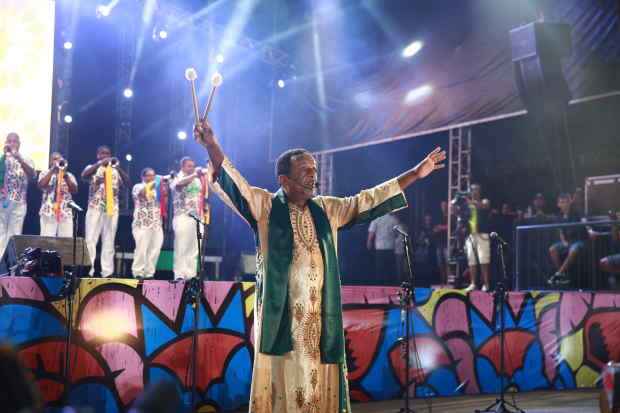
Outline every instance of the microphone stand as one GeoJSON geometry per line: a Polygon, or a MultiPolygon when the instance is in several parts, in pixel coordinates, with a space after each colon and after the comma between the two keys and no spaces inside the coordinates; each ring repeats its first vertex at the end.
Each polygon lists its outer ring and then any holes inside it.
{"type": "Polygon", "coordinates": [[[191,401],[191,409],[195,412],[196,404],[196,397],[198,393],[197,384],[198,345],[198,336],[200,309],[200,302],[204,288],[202,275],[203,269],[203,245],[206,245],[207,233],[207,223],[203,221],[198,217],[193,214],[188,215],[196,221],[196,231],[198,250],[198,265],[197,276],[191,279],[187,291],[187,301],[192,305],[194,312],[193,326],[191,348],[190,371],[191,401]],[[201,234],[201,226],[204,226],[204,235],[201,234]]]}
{"type": "Polygon", "coordinates": [[[498,242],[497,247],[502,270],[502,281],[499,281],[496,286],[494,301],[496,306],[495,311],[499,312],[500,346],[500,369],[499,373],[500,379],[500,395],[493,403],[483,410],[475,410],[476,413],[490,412],[501,413],[526,413],[517,406],[505,400],[504,376],[505,372],[504,367],[505,337],[505,326],[504,311],[506,291],[504,283],[507,279],[507,275],[505,263],[504,250],[505,241],[497,236],[495,236],[498,242]]]}
{"type": "Polygon", "coordinates": [[[405,251],[409,276],[407,281],[404,281],[401,285],[400,297],[401,323],[405,321],[405,335],[398,340],[404,348],[405,364],[405,383],[404,406],[399,411],[399,413],[416,413],[410,406],[410,397],[409,393],[410,379],[410,342],[413,337],[415,341],[413,327],[411,324],[410,315],[411,307],[415,307],[414,279],[414,275],[410,251],[410,244],[409,235],[401,230],[397,230],[395,226],[395,231],[399,233],[403,238],[404,249],[405,251]]]}
{"type": "Polygon", "coordinates": [[[79,270],[80,266],[77,263],[77,239],[79,219],[79,212],[76,208],[72,207],[73,211],[73,233],[72,248],[73,268],[69,271],[64,271],[64,282],[60,294],[65,299],[66,321],[65,352],[64,365],[64,400],[67,401],[71,384],[71,354],[70,356],[73,324],[73,304],[74,296],[79,284],[79,270]]]}

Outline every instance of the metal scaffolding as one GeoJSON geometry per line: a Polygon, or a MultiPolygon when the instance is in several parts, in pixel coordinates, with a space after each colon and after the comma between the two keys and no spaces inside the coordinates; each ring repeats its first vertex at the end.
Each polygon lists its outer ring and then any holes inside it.
{"type": "MultiPolygon", "coordinates": [[[[116,119],[114,149],[117,157],[119,158],[120,164],[131,177],[131,162],[125,158],[131,147],[133,141],[132,134],[133,104],[133,99],[124,96],[124,89],[131,86],[131,74],[136,55],[136,26],[131,24],[127,24],[121,26],[118,32],[119,42],[117,73],[117,78],[118,84],[116,96],[116,119]]],[[[129,197],[130,188],[123,187],[119,196],[119,215],[131,215],[129,197]]]]}
{"type": "MultiPolygon", "coordinates": [[[[458,192],[468,192],[471,184],[471,142],[472,132],[470,127],[460,127],[449,130],[449,136],[448,171],[449,176],[448,189],[448,202],[452,201],[458,192]]],[[[455,281],[461,272],[459,261],[454,257],[454,253],[457,249],[458,238],[456,232],[456,223],[451,212],[448,216],[448,284],[453,285],[455,281]]]]}
{"type": "Polygon", "coordinates": [[[316,155],[319,171],[319,181],[318,190],[320,194],[325,195],[333,195],[333,162],[334,162],[332,153],[322,153],[316,155]]]}

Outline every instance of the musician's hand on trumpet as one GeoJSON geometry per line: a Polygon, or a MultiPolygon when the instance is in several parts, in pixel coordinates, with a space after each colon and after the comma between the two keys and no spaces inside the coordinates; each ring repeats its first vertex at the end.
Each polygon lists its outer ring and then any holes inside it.
{"type": "Polygon", "coordinates": [[[53,168],[55,172],[57,172],[61,170],[63,170],[63,171],[67,169],[68,163],[63,157],[55,162],[53,168]]]}

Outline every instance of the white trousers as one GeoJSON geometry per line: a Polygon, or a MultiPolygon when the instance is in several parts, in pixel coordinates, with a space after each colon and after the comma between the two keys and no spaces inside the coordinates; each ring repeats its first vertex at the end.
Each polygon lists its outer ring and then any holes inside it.
{"type": "Polygon", "coordinates": [[[73,237],[73,221],[70,217],[62,219],[59,223],[55,217],[45,216],[40,216],[40,236],[59,237],[64,237],[69,238],[73,237]]]}
{"type": "Polygon", "coordinates": [[[9,201],[6,208],[2,205],[0,200],[0,258],[2,257],[9,241],[13,235],[21,235],[22,233],[23,225],[27,210],[27,205],[24,203],[17,203],[9,201]]]}
{"type": "Polygon", "coordinates": [[[101,255],[101,273],[102,277],[107,277],[113,274],[114,270],[114,259],[115,245],[114,245],[118,222],[118,212],[112,216],[108,216],[105,212],[89,208],[86,214],[85,223],[85,241],[91,260],[91,265],[90,276],[94,275],[94,265],[96,257],[96,247],[100,237],[102,242],[101,255]]]}
{"type": "Polygon", "coordinates": [[[175,236],[174,243],[174,250],[173,269],[175,278],[183,278],[187,279],[195,277],[197,273],[198,244],[196,230],[196,221],[187,215],[178,215],[173,218],[173,228],[175,236]]]}
{"type": "Polygon", "coordinates": [[[160,253],[164,237],[162,227],[157,228],[133,228],[132,232],[136,245],[133,256],[132,272],[134,277],[153,277],[156,270],[156,266],[160,253]]]}
{"type": "Polygon", "coordinates": [[[470,234],[465,243],[465,249],[469,266],[474,266],[478,264],[478,260],[481,265],[489,264],[491,260],[490,243],[489,234],[483,233],[478,233],[474,234],[470,234]],[[477,253],[478,258],[475,257],[477,253]]]}

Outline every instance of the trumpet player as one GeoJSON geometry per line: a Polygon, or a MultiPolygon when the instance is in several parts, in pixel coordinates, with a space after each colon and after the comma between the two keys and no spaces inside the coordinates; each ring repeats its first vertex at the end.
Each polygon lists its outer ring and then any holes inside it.
{"type": "Polygon", "coordinates": [[[35,176],[34,164],[31,160],[21,155],[19,151],[20,147],[20,138],[17,133],[11,132],[6,136],[3,154],[0,157],[0,258],[4,253],[8,242],[13,235],[19,235],[22,233],[23,225],[27,210],[27,191],[28,181],[35,176]]]}
{"type": "Polygon", "coordinates": [[[196,168],[195,163],[190,157],[183,157],[180,162],[181,169],[179,173],[169,186],[173,196],[174,217],[172,222],[174,233],[174,251],[173,268],[175,279],[186,279],[195,277],[197,271],[198,243],[196,235],[196,220],[192,217],[198,217],[202,220],[207,209],[206,199],[208,195],[208,190],[206,176],[206,169],[196,168]]]}
{"type": "Polygon", "coordinates": [[[89,184],[88,207],[85,222],[85,240],[91,260],[90,276],[94,276],[94,265],[96,257],[96,247],[100,237],[102,242],[101,255],[101,277],[108,277],[112,275],[114,270],[114,245],[118,222],[119,210],[119,190],[121,185],[130,186],[130,181],[127,173],[123,171],[117,158],[112,157],[112,150],[107,146],[100,146],[96,152],[97,162],[86,167],[81,174],[82,179],[89,184]]]}
{"type": "Polygon", "coordinates": [[[72,194],[77,193],[78,188],[77,181],[73,174],[67,171],[68,162],[57,152],[53,152],[50,157],[50,165],[48,170],[41,172],[38,181],[38,186],[43,191],[41,207],[39,212],[40,220],[40,236],[71,237],[73,233],[73,213],[70,203],[72,200],[72,194]]]}
{"type": "Polygon", "coordinates": [[[153,278],[164,238],[162,224],[162,217],[163,213],[162,206],[166,204],[167,185],[169,177],[156,176],[154,169],[150,168],[144,168],[141,174],[142,182],[137,184],[133,187],[132,194],[134,205],[132,232],[135,242],[135,249],[133,257],[132,271],[134,278],[153,278]]]}

